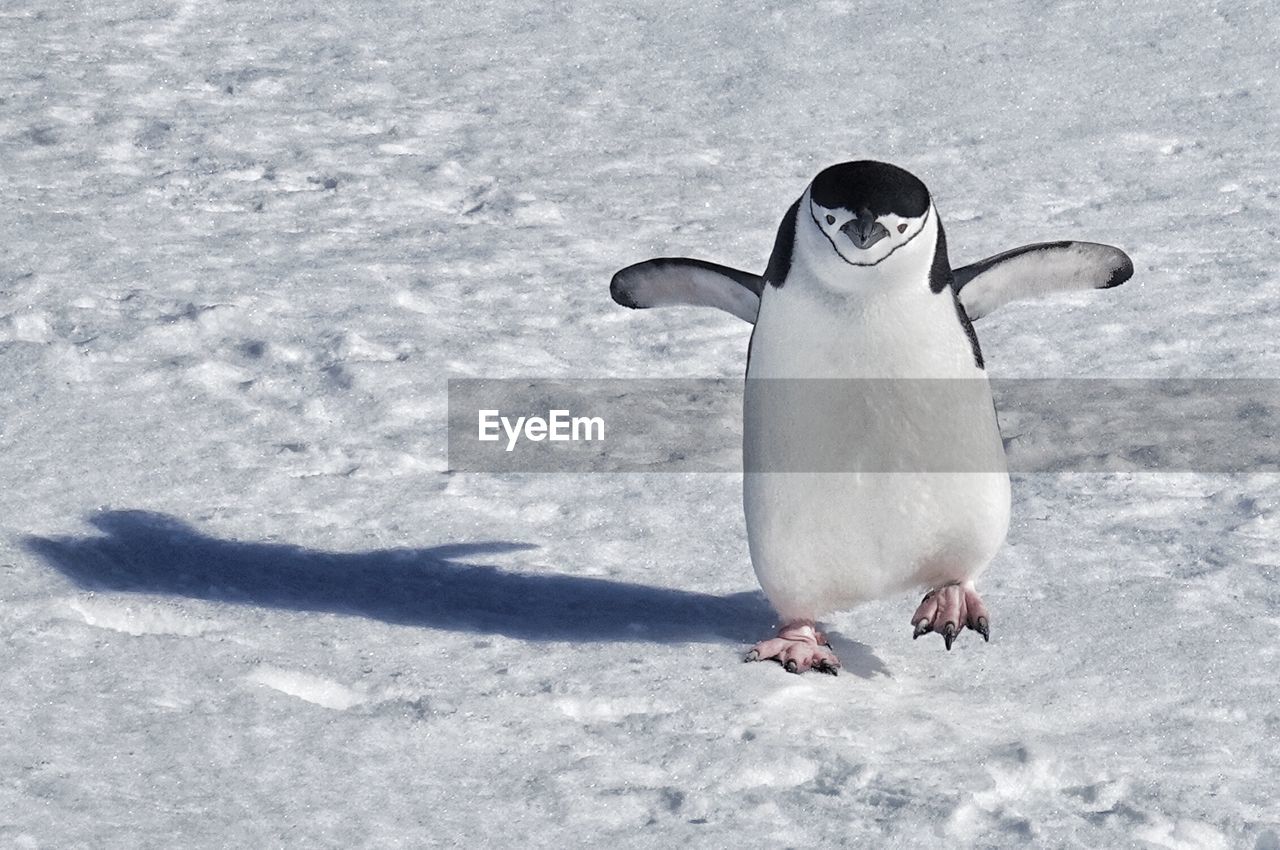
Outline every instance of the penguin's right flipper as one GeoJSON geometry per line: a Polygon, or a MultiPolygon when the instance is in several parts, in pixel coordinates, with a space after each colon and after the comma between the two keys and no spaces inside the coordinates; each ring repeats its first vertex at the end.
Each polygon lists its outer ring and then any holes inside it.
{"type": "Polygon", "coordinates": [[[757,275],[704,261],[685,258],[656,258],[632,265],[617,272],[612,278],[610,290],[614,301],[629,308],[644,308],[678,305],[709,306],[724,310],[754,325],[765,280],[757,275]]]}
{"type": "Polygon", "coordinates": [[[1118,248],[1098,243],[1074,241],[1062,241],[1029,245],[1010,250],[954,271],[955,290],[970,319],[979,319],[1010,301],[1063,291],[1110,288],[1121,284],[1132,276],[1134,269],[1131,259],[1118,248]]]}

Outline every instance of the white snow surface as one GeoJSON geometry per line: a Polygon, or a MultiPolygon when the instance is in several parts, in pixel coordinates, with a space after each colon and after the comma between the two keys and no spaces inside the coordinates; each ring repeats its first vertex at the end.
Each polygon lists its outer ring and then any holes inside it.
{"type": "Polygon", "coordinates": [[[737,475],[448,475],[444,456],[447,377],[718,377],[742,375],[749,326],[715,310],[626,311],[608,300],[611,272],[649,256],[686,255],[762,271],[779,217],[821,166],[869,156],[905,165],[931,185],[957,266],[1026,242],[1076,237],[1123,246],[1137,269],[1123,288],[1009,305],[977,326],[993,377],[1279,377],[1280,27],[1268,3],[1129,3],[649,2],[304,3],[6,0],[0,11],[0,847],[32,848],[288,846],[647,847],[1280,847],[1280,478],[1274,475],[1068,474],[1015,477],[1013,529],[981,586],[993,614],[993,642],[909,638],[913,595],[859,608],[828,623],[845,674],[796,676],[740,657],[774,626],[748,562],[737,475]]]}

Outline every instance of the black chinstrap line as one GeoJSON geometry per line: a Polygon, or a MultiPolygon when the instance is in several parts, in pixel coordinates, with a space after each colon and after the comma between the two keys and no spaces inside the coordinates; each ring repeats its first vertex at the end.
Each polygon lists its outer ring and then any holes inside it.
{"type": "Polygon", "coordinates": [[[909,244],[922,234],[932,212],[932,206],[926,211],[924,220],[919,230],[906,240],[893,248],[888,254],[873,263],[859,263],[850,260],[842,254],[839,248],[823,228],[813,211],[812,200],[809,205],[810,216],[820,231],[832,246],[836,254],[849,265],[857,267],[874,267],[890,257],[901,248],[909,244]]]}

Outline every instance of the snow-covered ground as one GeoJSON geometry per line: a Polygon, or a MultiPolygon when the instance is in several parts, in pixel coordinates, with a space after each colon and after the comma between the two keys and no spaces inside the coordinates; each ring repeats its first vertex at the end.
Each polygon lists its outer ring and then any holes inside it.
{"type": "Polygon", "coordinates": [[[445,472],[445,380],[451,377],[731,377],[741,375],[749,326],[718,312],[627,312],[608,301],[609,274],[649,255],[690,255],[760,270],[781,213],[822,165],[866,155],[904,164],[933,188],[957,265],[1035,239],[1086,238],[1124,246],[1138,271],[1122,289],[1009,306],[978,325],[993,377],[1279,377],[1280,27],[1266,3],[1004,3],[774,2],[763,4],[565,3],[309,3],[5,0],[0,21],[0,847],[431,846],[1009,846],[1280,848],[1280,475],[1064,474],[1015,477],[1013,530],[982,586],[993,613],[993,642],[910,640],[911,596],[866,606],[831,622],[847,675],[799,677],[739,658],[773,623],[747,561],[738,478],[730,474],[485,476],[445,472]]]}

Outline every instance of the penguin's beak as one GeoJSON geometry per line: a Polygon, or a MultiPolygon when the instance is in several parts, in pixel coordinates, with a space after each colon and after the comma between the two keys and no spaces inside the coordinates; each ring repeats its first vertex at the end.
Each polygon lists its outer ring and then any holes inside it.
{"type": "Polygon", "coordinates": [[[887,228],[875,220],[874,216],[867,210],[863,210],[856,216],[840,228],[858,249],[866,249],[889,235],[887,228]]]}

